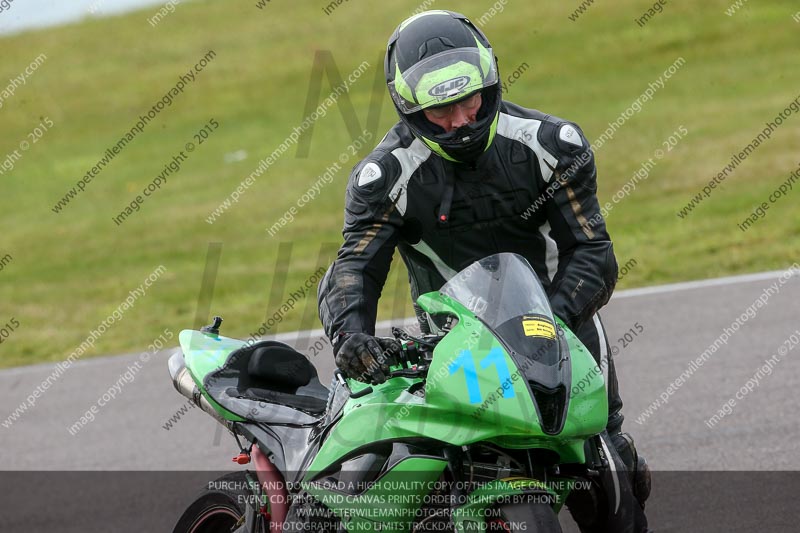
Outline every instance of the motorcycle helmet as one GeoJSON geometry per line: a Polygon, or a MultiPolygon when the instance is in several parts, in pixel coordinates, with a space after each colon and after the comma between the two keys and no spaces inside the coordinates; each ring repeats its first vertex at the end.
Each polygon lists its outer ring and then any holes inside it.
{"type": "Polygon", "coordinates": [[[501,92],[496,59],[484,34],[462,14],[443,10],[432,10],[415,15],[398,25],[388,43],[384,66],[388,89],[401,121],[407,125],[413,134],[435,152],[448,160],[460,162],[472,162],[489,148],[496,132],[501,100],[501,92]],[[482,102],[474,123],[462,126],[448,133],[441,127],[429,121],[424,114],[425,109],[453,104],[471,97],[477,92],[481,92],[482,102]]]}

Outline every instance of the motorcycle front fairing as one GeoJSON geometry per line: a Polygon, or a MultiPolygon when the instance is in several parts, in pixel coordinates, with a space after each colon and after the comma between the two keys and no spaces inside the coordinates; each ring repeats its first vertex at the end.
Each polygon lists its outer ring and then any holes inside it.
{"type": "Polygon", "coordinates": [[[460,446],[486,441],[508,448],[542,448],[554,451],[564,463],[582,463],[584,459],[583,445],[586,439],[604,430],[607,419],[607,401],[602,375],[592,357],[582,344],[551,312],[546,295],[530,265],[522,257],[511,254],[498,254],[467,267],[440,290],[420,296],[417,304],[431,314],[443,314],[456,317],[456,323],[435,348],[426,379],[410,390],[407,380],[396,378],[374,388],[374,393],[349,401],[339,422],[332,429],[309,470],[324,470],[341,459],[344,451],[366,447],[375,442],[420,439],[460,446]]]}
{"type": "MultiPolygon", "coordinates": [[[[515,364],[517,370],[513,375],[498,368],[499,379],[516,378],[526,383],[534,397],[540,425],[546,434],[554,435],[560,433],[564,426],[569,399],[572,366],[569,362],[569,348],[565,339],[564,330],[556,324],[546,295],[535,273],[526,260],[515,254],[506,253],[490,256],[474,263],[452,278],[438,292],[450,297],[468,308],[498,339],[515,364]]],[[[491,364],[492,358],[481,360],[482,367],[491,364]]]]}
{"type": "Polygon", "coordinates": [[[475,262],[450,279],[437,293],[429,293],[417,303],[429,312],[450,314],[460,305],[472,316],[460,312],[459,321],[466,319],[466,327],[479,320],[485,331],[470,331],[468,346],[447,346],[453,331],[436,348],[459,354],[455,365],[467,359],[463,374],[471,402],[479,405],[473,416],[480,423],[495,426],[499,435],[491,441],[510,448],[538,446],[559,452],[561,462],[583,462],[582,443],[589,437],[602,431],[606,426],[608,404],[602,372],[587,349],[562,321],[553,315],[547,296],[534,270],[522,256],[510,253],[500,253],[475,262]],[[520,436],[520,423],[525,428],[520,436]],[[482,372],[486,368],[496,372],[482,372]]]}

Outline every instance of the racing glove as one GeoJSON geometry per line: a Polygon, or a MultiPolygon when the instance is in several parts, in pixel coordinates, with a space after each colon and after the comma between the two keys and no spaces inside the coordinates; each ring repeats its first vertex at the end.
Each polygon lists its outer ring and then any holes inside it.
{"type": "Polygon", "coordinates": [[[341,345],[335,357],[335,362],[344,375],[350,378],[375,384],[385,382],[389,371],[389,364],[391,359],[401,352],[401,344],[394,338],[375,337],[364,333],[352,333],[347,336],[341,345]]]}

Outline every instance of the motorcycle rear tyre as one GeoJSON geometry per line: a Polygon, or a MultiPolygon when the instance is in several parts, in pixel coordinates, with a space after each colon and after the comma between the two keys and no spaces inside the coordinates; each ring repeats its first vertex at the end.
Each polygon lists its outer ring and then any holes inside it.
{"type": "Polygon", "coordinates": [[[212,482],[184,512],[173,529],[173,533],[214,533],[231,531],[232,528],[244,514],[246,509],[246,502],[253,497],[247,487],[247,483],[244,472],[233,472],[223,476],[212,482]]]}

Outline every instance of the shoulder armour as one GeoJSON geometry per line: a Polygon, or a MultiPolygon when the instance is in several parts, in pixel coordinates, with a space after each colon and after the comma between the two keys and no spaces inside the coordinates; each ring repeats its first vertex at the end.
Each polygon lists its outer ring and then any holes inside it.
{"type": "Polygon", "coordinates": [[[363,215],[369,211],[374,212],[386,203],[392,186],[397,180],[400,175],[400,165],[391,154],[380,149],[376,149],[354,167],[351,173],[346,190],[345,199],[346,219],[363,215]]]}
{"type": "Polygon", "coordinates": [[[558,170],[563,172],[571,168],[573,173],[585,168],[593,163],[594,158],[588,141],[577,124],[549,115],[539,130],[538,135],[539,142],[558,158],[558,170]]]}

